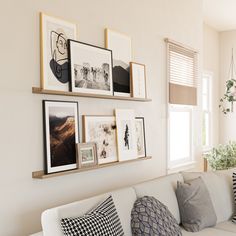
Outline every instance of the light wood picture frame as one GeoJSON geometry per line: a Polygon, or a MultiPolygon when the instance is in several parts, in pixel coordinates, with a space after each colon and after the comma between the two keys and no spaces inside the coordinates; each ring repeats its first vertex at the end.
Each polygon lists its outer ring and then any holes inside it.
{"type": "Polygon", "coordinates": [[[130,62],[130,73],[131,89],[131,93],[132,97],[139,98],[147,98],[146,79],[146,66],[143,64],[134,62],[130,62]]]}
{"type": "Polygon", "coordinates": [[[70,82],[69,73],[68,50],[68,39],[77,39],[77,33],[78,29],[77,24],[52,16],[46,14],[41,12],[40,15],[40,51],[41,73],[40,78],[41,88],[47,90],[65,91],[69,91],[69,80],[70,82]]]}

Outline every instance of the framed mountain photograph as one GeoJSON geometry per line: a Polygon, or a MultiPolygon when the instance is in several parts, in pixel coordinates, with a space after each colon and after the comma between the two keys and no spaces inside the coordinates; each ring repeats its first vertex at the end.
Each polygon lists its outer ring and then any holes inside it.
{"type": "Polygon", "coordinates": [[[124,34],[114,31],[110,29],[105,29],[105,47],[111,50],[112,50],[113,56],[113,73],[114,95],[117,96],[123,96],[130,97],[131,90],[130,89],[130,68],[129,64],[132,59],[132,55],[131,38],[128,36],[124,34]]]}
{"type": "Polygon", "coordinates": [[[79,136],[78,113],[78,102],[71,102],[53,101],[43,100],[44,132],[45,154],[46,174],[62,171],[69,170],[77,168],[76,151],[76,145],[79,141],[79,136]]]}
{"type": "Polygon", "coordinates": [[[68,51],[68,39],[76,39],[77,33],[77,28],[76,24],[51,16],[47,15],[43,13],[40,13],[40,31],[41,41],[40,39],[41,47],[41,88],[49,90],[69,91],[69,74],[68,51]]]}

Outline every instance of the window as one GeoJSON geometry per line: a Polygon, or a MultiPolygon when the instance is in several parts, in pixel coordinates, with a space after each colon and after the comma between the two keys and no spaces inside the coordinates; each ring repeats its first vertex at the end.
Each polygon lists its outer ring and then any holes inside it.
{"type": "Polygon", "coordinates": [[[203,112],[202,113],[202,144],[204,151],[206,151],[211,148],[211,122],[212,118],[211,109],[211,86],[212,74],[210,73],[204,73],[202,79],[202,108],[203,112]]]}

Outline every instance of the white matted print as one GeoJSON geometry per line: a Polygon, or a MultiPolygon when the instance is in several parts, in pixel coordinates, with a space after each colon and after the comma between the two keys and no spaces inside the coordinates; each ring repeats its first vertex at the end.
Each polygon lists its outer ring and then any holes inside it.
{"type": "Polygon", "coordinates": [[[45,13],[40,13],[41,35],[41,86],[43,89],[63,91],[69,91],[69,73],[68,50],[68,39],[76,39],[77,32],[77,28],[76,24],[44,14],[45,13]]]}
{"type": "Polygon", "coordinates": [[[137,157],[137,144],[136,140],[135,119],[134,112],[133,110],[125,109],[116,109],[115,112],[116,116],[117,134],[118,151],[119,161],[125,161],[138,158],[137,157]]]}
{"type": "Polygon", "coordinates": [[[101,164],[109,163],[118,161],[117,152],[116,126],[116,124],[115,117],[111,116],[83,116],[84,130],[84,141],[87,142],[95,142],[97,146],[97,151],[98,163],[101,164]]]}
{"type": "Polygon", "coordinates": [[[75,102],[47,101],[45,100],[43,101],[44,119],[45,148],[46,173],[50,173],[62,171],[69,170],[77,168],[76,153],[76,144],[79,140],[78,123],[78,104],[79,103],[75,102]]]}
{"type": "Polygon", "coordinates": [[[131,62],[130,65],[130,73],[132,88],[132,97],[139,98],[146,98],[146,73],[145,66],[146,65],[142,64],[131,62]]]}
{"type": "Polygon", "coordinates": [[[107,49],[102,48],[87,44],[72,40],[69,40],[70,65],[71,81],[71,88],[73,92],[87,93],[96,94],[109,95],[113,95],[113,90],[112,67],[112,51],[107,49]]]}
{"type": "Polygon", "coordinates": [[[129,64],[132,59],[132,53],[131,38],[127,35],[114,31],[110,29],[105,29],[105,43],[106,48],[111,49],[113,54],[113,73],[114,95],[119,96],[125,96],[130,97],[130,78],[129,71],[130,69],[129,64]]]}
{"type": "Polygon", "coordinates": [[[138,156],[139,158],[144,157],[146,157],[146,146],[145,133],[145,129],[144,118],[142,117],[136,117],[135,120],[136,137],[137,141],[137,150],[138,156]]]}

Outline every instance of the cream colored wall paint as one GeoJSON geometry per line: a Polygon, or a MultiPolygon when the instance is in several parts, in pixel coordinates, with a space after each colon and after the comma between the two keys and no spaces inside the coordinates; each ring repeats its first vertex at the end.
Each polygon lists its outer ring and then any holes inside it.
{"type": "MultiPolygon", "coordinates": [[[[231,60],[231,51],[233,47],[234,49],[234,56],[236,60],[236,30],[232,31],[228,31],[222,32],[220,34],[220,97],[222,97],[225,91],[225,81],[229,79],[229,68],[231,60]]],[[[236,129],[235,125],[236,117],[236,107],[234,104],[234,112],[226,115],[221,114],[220,112],[220,143],[226,143],[230,141],[236,141],[236,129]]]]}
{"type": "MultiPolygon", "coordinates": [[[[168,37],[193,47],[201,52],[202,48],[202,1],[196,0],[138,0],[122,0],[118,1],[112,0],[87,1],[77,0],[42,0],[38,1],[26,0],[10,0],[1,2],[0,15],[1,42],[0,47],[1,56],[0,103],[1,112],[0,132],[1,161],[0,182],[1,189],[0,200],[0,236],[24,236],[40,230],[40,213],[47,208],[70,202],[113,189],[133,184],[147,179],[166,174],[166,168],[166,62],[164,37],[168,37]],[[149,103],[128,102],[54,96],[33,95],[30,87],[39,85],[39,10],[79,23],[79,40],[100,46],[104,46],[104,28],[108,27],[129,34],[133,40],[133,60],[147,65],[148,93],[153,100],[149,103]],[[43,180],[36,180],[31,178],[31,171],[43,169],[42,106],[42,99],[79,100],[80,114],[98,114],[111,115],[114,108],[134,108],[137,116],[145,116],[147,147],[148,154],[153,156],[153,160],[135,163],[88,172],[43,180]]],[[[196,146],[196,154],[200,156],[199,141],[196,146]]]]}
{"type": "Polygon", "coordinates": [[[219,106],[218,108],[219,102],[218,104],[219,96],[219,44],[220,46],[219,39],[219,34],[216,30],[209,26],[205,24],[204,23],[203,35],[204,39],[203,40],[203,70],[207,73],[212,73],[213,78],[212,83],[212,115],[213,113],[212,120],[212,146],[217,146],[219,142],[219,106]]]}

